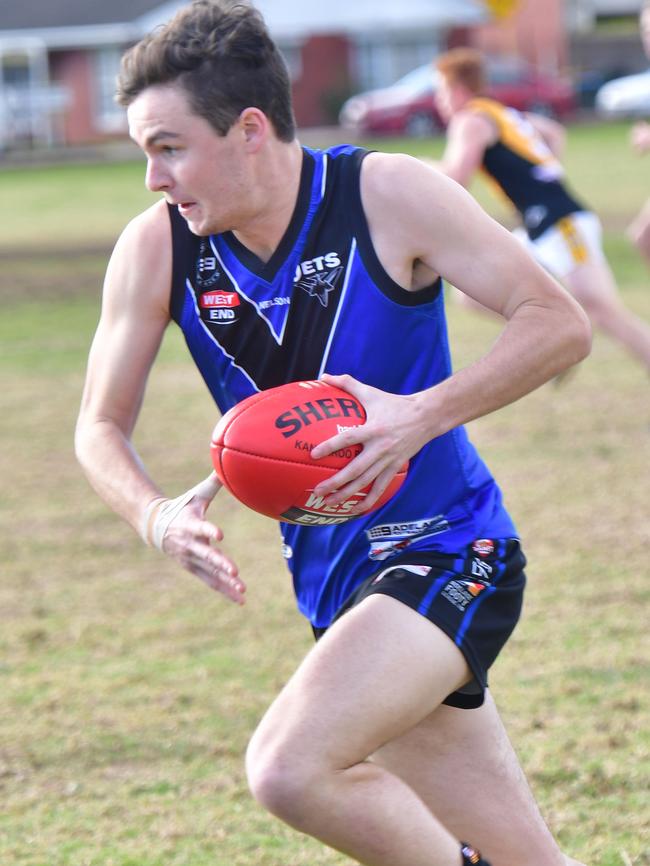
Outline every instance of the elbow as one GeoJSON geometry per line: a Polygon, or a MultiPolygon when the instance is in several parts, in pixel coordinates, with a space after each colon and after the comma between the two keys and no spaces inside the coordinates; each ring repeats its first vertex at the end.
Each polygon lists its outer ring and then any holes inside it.
{"type": "Polygon", "coordinates": [[[82,416],[80,415],[77,421],[74,434],[74,452],[76,459],[81,466],[85,468],[86,461],[87,437],[87,426],[82,416]]]}
{"type": "Polygon", "coordinates": [[[569,362],[568,366],[578,363],[587,358],[591,351],[592,343],[592,328],[588,317],[582,308],[578,304],[574,302],[567,337],[569,362]]]}
{"type": "Polygon", "coordinates": [[[88,474],[92,461],[92,456],[95,450],[98,432],[97,419],[88,411],[84,411],[83,407],[79,414],[75,427],[73,443],[75,457],[86,475],[88,474]]]}

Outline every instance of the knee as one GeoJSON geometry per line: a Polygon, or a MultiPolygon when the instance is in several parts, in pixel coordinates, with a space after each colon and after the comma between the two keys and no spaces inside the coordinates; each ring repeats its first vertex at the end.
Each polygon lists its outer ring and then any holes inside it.
{"type": "Polygon", "coordinates": [[[246,772],[249,787],[254,798],[270,812],[286,822],[299,829],[304,822],[311,794],[316,790],[315,774],[310,769],[311,765],[290,742],[274,741],[265,743],[262,737],[255,735],[248,746],[246,757],[246,772]]]}
{"type": "Polygon", "coordinates": [[[650,255],[650,224],[642,230],[636,233],[633,238],[633,242],[637,250],[644,256],[649,257],[650,255]]]}

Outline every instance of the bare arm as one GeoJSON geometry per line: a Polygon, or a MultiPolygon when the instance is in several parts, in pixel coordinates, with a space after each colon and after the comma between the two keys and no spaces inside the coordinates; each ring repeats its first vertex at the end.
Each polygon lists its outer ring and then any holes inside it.
{"type": "MultiPolygon", "coordinates": [[[[169,503],[147,473],[131,442],[131,438],[143,400],[147,379],[169,320],[169,297],[171,282],[171,232],[165,205],[161,201],[130,223],[118,241],[108,267],[105,281],[101,316],[90,352],[85,385],[75,435],[76,454],[91,484],[103,500],[145,537],[149,534],[143,528],[152,503],[158,499],[161,505],[169,503]]],[[[159,540],[159,546],[207,583],[241,602],[243,585],[237,578],[235,565],[210,544],[222,538],[221,530],[204,519],[205,512],[219,485],[213,483],[186,502],[174,515],[174,527],[167,525],[159,540]]]]}
{"type": "Polygon", "coordinates": [[[650,124],[646,121],[639,121],[633,125],[630,135],[630,141],[633,148],[638,154],[643,154],[650,150],[650,124]]]}
{"type": "Polygon", "coordinates": [[[476,301],[504,317],[507,323],[493,347],[484,357],[434,387],[410,396],[389,395],[355,382],[349,377],[335,377],[337,383],[350,390],[365,403],[369,421],[356,431],[343,433],[311,452],[315,459],[339,448],[361,441],[364,446],[362,453],[333,479],[317,487],[319,496],[337,490],[330,500],[333,504],[377,480],[364,505],[372,504],[401,464],[432,439],[456,427],[513,402],[586,356],[590,347],[590,324],[581,308],[566,291],[540,268],[513,237],[495,221],[458,185],[410,157],[375,154],[367,158],[362,177],[362,194],[375,247],[387,271],[399,284],[411,289],[414,263],[422,263],[433,274],[439,274],[476,301]]]}
{"type": "Polygon", "coordinates": [[[473,112],[460,112],[452,118],[447,130],[447,140],[444,154],[437,168],[443,173],[465,187],[469,186],[474,175],[481,167],[485,150],[497,140],[497,130],[493,123],[487,116],[473,112]]]}
{"type": "Polygon", "coordinates": [[[158,351],[169,317],[164,291],[170,285],[171,261],[158,253],[169,244],[169,231],[158,215],[158,208],[154,207],[133,221],[120,237],[109,263],[105,280],[101,315],[89,356],[86,379],[75,439],[77,455],[92,485],[108,505],[137,529],[146,504],[162,493],[147,474],[131,443],[131,437],[141,406],[148,374],[158,351]],[[149,278],[145,289],[143,276],[146,272],[149,278]]]}

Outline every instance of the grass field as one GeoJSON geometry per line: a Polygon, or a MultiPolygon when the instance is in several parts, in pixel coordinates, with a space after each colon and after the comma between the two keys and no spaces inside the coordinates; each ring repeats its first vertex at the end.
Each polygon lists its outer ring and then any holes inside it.
{"type": "MultiPolygon", "coordinates": [[[[122,224],[152,199],[142,186],[142,163],[0,172],[3,212],[10,215],[0,247],[0,370],[2,374],[0,525],[4,567],[0,590],[0,865],[7,866],[329,866],[350,862],[277,823],[251,801],[243,773],[243,750],[257,719],[311,643],[307,625],[296,612],[274,525],[221,495],[212,510],[249,586],[247,606],[237,609],[143,545],[90,491],[72,457],[72,435],[89,344],[96,321],[105,256],[122,224]]],[[[563,387],[546,386],[515,405],[471,425],[470,433],[501,482],[529,556],[527,605],[521,624],[492,673],[492,687],[544,813],[567,851],[590,864],[646,866],[650,865],[649,580],[650,383],[646,374],[617,347],[597,336],[592,355],[563,387]]],[[[172,495],[184,490],[209,471],[208,439],[217,416],[175,330],[170,330],[153,376],[135,441],[151,472],[172,495]]],[[[571,130],[568,163],[576,188],[600,211],[607,229],[607,248],[629,305],[650,320],[649,275],[622,235],[622,228],[648,193],[650,168],[629,156],[625,125],[571,130]]],[[[467,364],[491,343],[497,326],[452,307],[449,313],[455,365],[467,364]]],[[[481,186],[477,195],[498,216],[501,210],[481,186]]],[[[378,148],[414,147],[405,142],[380,142],[378,148]]],[[[440,153],[437,141],[426,152],[440,153]]]]}

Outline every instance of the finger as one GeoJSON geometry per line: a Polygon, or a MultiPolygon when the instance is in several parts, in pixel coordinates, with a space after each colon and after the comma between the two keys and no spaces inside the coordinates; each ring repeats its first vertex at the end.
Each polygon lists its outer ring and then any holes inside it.
{"type": "Polygon", "coordinates": [[[195,565],[199,566],[204,565],[210,570],[221,572],[229,578],[238,579],[238,569],[235,563],[220,550],[208,544],[197,540],[193,540],[187,546],[184,555],[195,565]]]}
{"type": "Polygon", "coordinates": [[[385,491],[396,473],[392,467],[383,472],[378,476],[370,489],[364,499],[351,509],[350,513],[356,515],[372,509],[385,491]]]}
{"type": "Polygon", "coordinates": [[[190,547],[183,558],[185,567],[213,589],[222,593],[239,603],[243,603],[246,586],[238,574],[236,565],[228,558],[211,548],[195,544],[190,547]]]}
{"type": "Polygon", "coordinates": [[[215,472],[213,471],[208,477],[194,487],[192,491],[196,497],[206,500],[208,504],[212,501],[223,485],[222,485],[215,472]]]}
{"type": "Polygon", "coordinates": [[[194,535],[212,541],[219,541],[223,540],[223,532],[219,527],[209,521],[199,518],[198,518],[188,523],[188,530],[194,535]]]}
{"type": "Polygon", "coordinates": [[[327,504],[337,504],[345,499],[344,491],[348,491],[346,495],[359,490],[364,486],[361,479],[368,477],[367,483],[371,483],[379,471],[372,472],[372,467],[377,465],[371,454],[363,452],[339,471],[330,477],[318,483],[314,489],[314,495],[327,497],[327,504]]]}
{"type": "MultiPolygon", "coordinates": [[[[323,487],[330,487],[335,484],[335,488],[328,493],[315,490],[316,495],[323,496],[327,505],[338,505],[356,495],[363,494],[363,500],[359,503],[361,511],[366,509],[365,502],[369,494],[371,487],[387,469],[387,460],[370,461],[365,467],[359,466],[352,477],[347,474],[352,467],[348,466],[335,476],[323,483],[323,487]]],[[[354,509],[358,512],[359,508],[354,509]]]]}
{"type": "Polygon", "coordinates": [[[363,431],[363,424],[350,430],[337,434],[329,439],[320,443],[311,450],[310,455],[312,459],[318,460],[340,451],[344,452],[352,450],[352,456],[356,457],[362,452],[363,442],[368,436],[363,431]]]}
{"type": "Polygon", "coordinates": [[[349,374],[343,374],[337,375],[324,373],[320,378],[325,382],[341,389],[353,395],[363,403],[362,397],[368,393],[369,387],[349,374]]]}
{"type": "Polygon", "coordinates": [[[245,597],[246,587],[242,581],[226,576],[217,570],[211,570],[205,567],[190,570],[210,588],[220,593],[240,605],[245,604],[245,597]]]}

